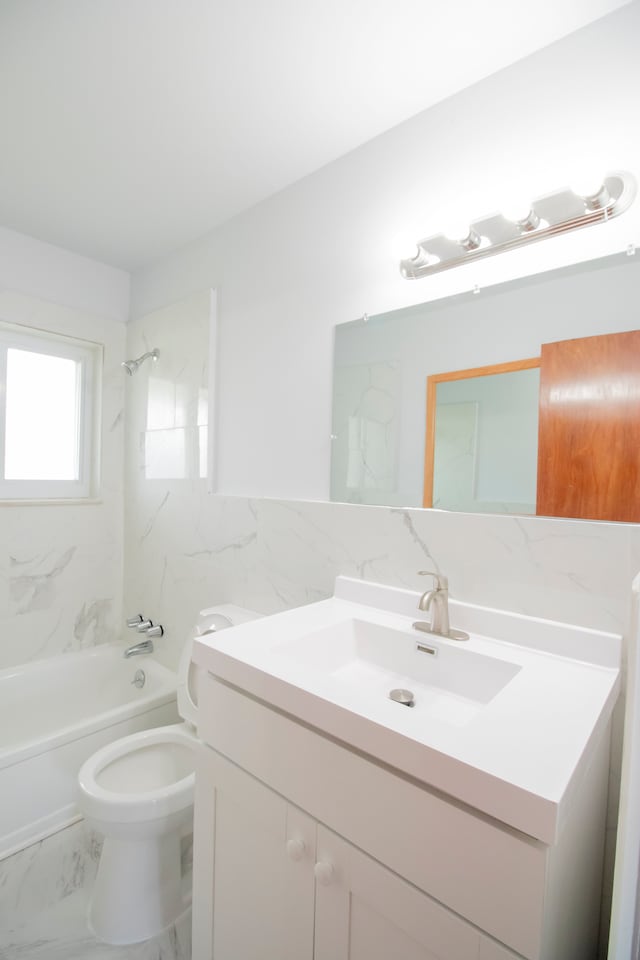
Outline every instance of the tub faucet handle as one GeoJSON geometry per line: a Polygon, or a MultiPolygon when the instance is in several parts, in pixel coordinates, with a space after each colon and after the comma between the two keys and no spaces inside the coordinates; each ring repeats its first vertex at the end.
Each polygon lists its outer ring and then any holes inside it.
{"type": "Polygon", "coordinates": [[[143,616],[139,614],[127,619],[126,624],[127,628],[132,629],[137,628],[139,624],[143,621],[143,616]]]}
{"type": "Polygon", "coordinates": [[[164,632],[162,625],[153,625],[145,631],[146,636],[150,638],[157,638],[162,637],[164,632]]]}
{"type": "Polygon", "coordinates": [[[142,620],[135,625],[138,632],[145,633],[154,625],[151,620],[145,619],[147,620],[142,620]]]}

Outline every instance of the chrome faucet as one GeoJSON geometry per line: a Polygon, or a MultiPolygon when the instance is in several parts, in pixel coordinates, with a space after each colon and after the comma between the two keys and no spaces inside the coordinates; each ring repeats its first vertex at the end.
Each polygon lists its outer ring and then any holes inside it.
{"type": "Polygon", "coordinates": [[[141,641],[127,648],[124,652],[124,657],[127,658],[134,656],[153,652],[153,640],[149,638],[141,641]]]}
{"type": "Polygon", "coordinates": [[[162,637],[164,632],[162,625],[154,625],[152,621],[139,614],[134,617],[127,619],[126,624],[129,629],[134,629],[139,633],[144,633],[147,638],[127,648],[124,652],[124,657],[127,658],[134,656],[153,652],[153,638],[162,637]]]}
{"type": "Polygon", "coordinates": [[[446,576],[433,571],[419,571],[419,575],[434,577],[433,588],[424,592],[421,596],[418,603],[418,610],[427,612],[431,608],[431,623],[421,620],[413,623],[414,628],[431,634],[457,640],[467,640],[470,636],[462,631],[451,629],[449,618],[448,593],[448,580],[446,576]]]}

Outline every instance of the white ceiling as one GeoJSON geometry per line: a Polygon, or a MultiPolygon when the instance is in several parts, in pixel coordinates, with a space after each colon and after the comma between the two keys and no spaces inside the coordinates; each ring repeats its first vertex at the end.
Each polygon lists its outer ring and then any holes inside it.
{"type": "Polygon", "coordinates": [[[0,0],[0,224],[131,271],[165,254],[429,106],[623,5],[626,0],[354,0],[0,0]]]}

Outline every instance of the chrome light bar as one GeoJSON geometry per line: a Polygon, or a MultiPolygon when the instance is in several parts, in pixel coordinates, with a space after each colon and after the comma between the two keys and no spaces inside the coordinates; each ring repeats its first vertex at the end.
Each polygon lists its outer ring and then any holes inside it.
{"type": "Polygon", "coordinates": [[[400,272],[407,279],[417,279],[533,242],[593,224],[603,222],[618,216],[629,208],[635,198],[637,186],[632,174],[622,171],[608,174],[596,194],[582,196],[566,188],[533,201],[528,215],[521,221],[510,220],[498,213],[471,222],[466,238],[454,240],[441,233],[419,241],[415,257],[400,261],[400,272]]]}

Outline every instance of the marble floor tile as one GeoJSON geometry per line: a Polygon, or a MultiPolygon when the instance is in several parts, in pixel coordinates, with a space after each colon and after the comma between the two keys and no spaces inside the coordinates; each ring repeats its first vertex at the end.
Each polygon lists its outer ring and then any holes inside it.
{"type": "Polygon", "coordinates": [[[191,960],[191,911],[187,911],[174,926],[156,937],[142,943],[125,946],[113,946],[98,942],[89,929],[86,921],[87,899],[85,891],[78,891],[36,916],[28,923],[14,929],[0,932],[0,960],[191,960]]]}

